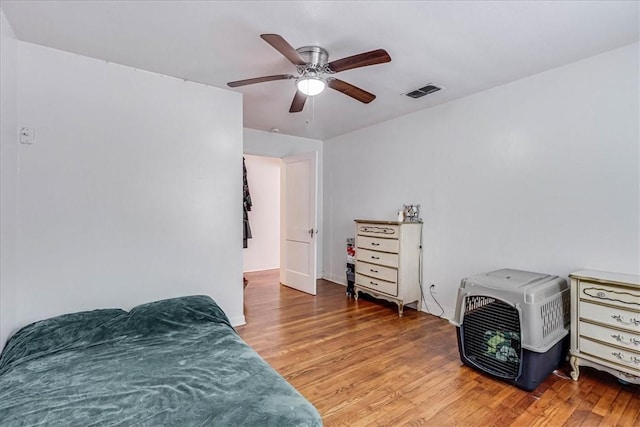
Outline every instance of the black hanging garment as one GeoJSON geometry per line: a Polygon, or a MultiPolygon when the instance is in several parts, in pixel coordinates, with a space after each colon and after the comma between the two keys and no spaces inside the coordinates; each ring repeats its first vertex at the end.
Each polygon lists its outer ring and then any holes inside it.
{"type": "Polygon", "coordinates": [[[248,248],[247,240],[252,237],[251,232],[248,215],[248,212],[251,211],[252,205],[251,197],[250,195],[247,177],[247,171],[244,156],[243,159],[243,224],[243,248],[248,248]]]}

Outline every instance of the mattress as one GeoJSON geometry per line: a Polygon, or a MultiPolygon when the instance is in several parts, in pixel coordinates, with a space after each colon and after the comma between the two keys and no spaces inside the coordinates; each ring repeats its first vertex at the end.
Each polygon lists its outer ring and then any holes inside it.
{"type": "Polygon", "coordinates": [[[171,426],[211,425],[228,426],[321,426],[322,420],[317,410],[295,389],[237,335],[221,308],[208,296],[190,296],[154,302],[136,307],[129,312],[117,309],[106,309],[69,314],[37,322],[22,328],[10,339],[0,357],[0,426],[42,425],[71,426],[171,426]]]}

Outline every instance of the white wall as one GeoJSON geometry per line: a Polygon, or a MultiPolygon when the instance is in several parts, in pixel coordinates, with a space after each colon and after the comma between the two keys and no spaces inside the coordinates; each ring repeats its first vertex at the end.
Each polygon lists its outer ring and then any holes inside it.
{"type": "Polygon", "coordinates": [[[282,162],[279,158],[245,155],[248,182],[253,205],[252,210],[248,213],[250,226],[252,231],[252,238],[248,240],[248,247],[243,250],[243,271],[247,272],[271,269],[276,269],[280,267],[280,175],[282,162]]]}
{"type": "Polygon", "coordinates": [[[244,322],[242,292],[241,191],[242,167],[242,106],[239,94],[113,64],[18,41],[18,127],[27,126],[36,130],[36,144],[18,146],[19,163],[18,192],[16,327],[38,319],[67,312],[102,307],[129,307],[156,299],[199,293],[213,296],[236,324],[244,322]]]}
{"type": "MultiPolygon", "coordinates": [[[[640,270],[640,227],[639,44],[634,44],[494,89],[332,139],[324,142],[325,192],[324,272],[331,279],[344,281],[344,238],[353,235],[353,218],[391,219],[403,203],[421,203],[424,227],[424,283],[435,282],[437,295],[449,318],[455,306],[455,294],[461,277],[505,267],[556,274],[566,277],[572,271],[583,268],[639,274],[640,270]]],[[[428,309],[437,314],[441,311],[431,302],[428,309]]]]}
{"type": "Polygon", "coordinates": [[[3,12],[0,9],[0,151],[0,348],[1,350],[15,323],[16,268],[16,234],[17,214],[16,193],[18,166],[16,141],[17,131],[17,42],[13,31],[3,12]]]}
{"type": "Polygon", "coordinates": [[[323,166],[323,142],[319,140],[309,139],[287,135],[244,128],[244,135],[243,148],[245,154],[280,158],[297,154],[306,153],[316,151],[318,160],[318,229],[320,234],[317,235],[317,272],[318,278],[323,277],[322,267],[323,265],[323,240],[322,229],[324,225],[323,193],[324,189],[323,166]]]}

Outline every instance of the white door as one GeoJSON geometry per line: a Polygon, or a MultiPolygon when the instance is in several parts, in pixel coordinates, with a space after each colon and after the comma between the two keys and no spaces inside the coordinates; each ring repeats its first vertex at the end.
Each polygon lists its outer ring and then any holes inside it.
{"type": "Polygon", "coordinates": [[[310,294],[315,295],[316,289],[317,217],[316,213],[317,193],[317,153],[313,152],[283,158],[281,173],[281,253],[280,282],[285,285],[310,294]]]}

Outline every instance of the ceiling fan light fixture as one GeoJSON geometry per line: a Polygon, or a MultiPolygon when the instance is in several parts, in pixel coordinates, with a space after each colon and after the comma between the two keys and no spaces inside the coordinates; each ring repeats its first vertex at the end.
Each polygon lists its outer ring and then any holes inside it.
{"type": "Polygon", "coordinates": [[[248,85],[279,80],[285,80],[294,79],[297,88],[288,113],[300,113],[303,109],[307,98],[322,93],[327,86],[332,89],[365,104],[372,102],[377,96],[342,80],[331,77],[336,73],[357,68],[390,62],[392,57],[383,49],[379,49],[354,55],[329,62],[329,54],[325,49],[319,46],[305,46],[295,49],[281,36],[277,34],[261,34],[260,37],[286,58],[289,62],[295,66],[298,76],[287,74],[272,75],[227,82],[228,86],[233,88],[248,85]]]}
{"type": "Polygon", "coordinates": [[[297,87],[299,91],[308,96],[314,96],[319,94],[325,90],[326,86],[326,82],[318,76],[312,75],[307,75],[297,80],[297,87]]]}

